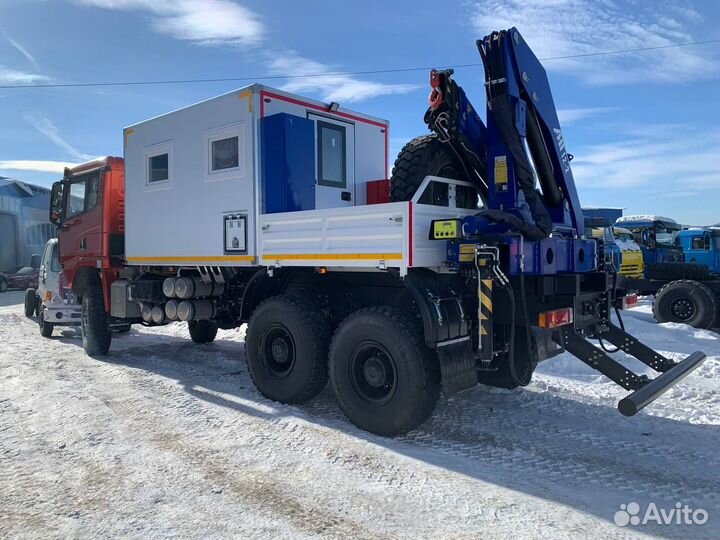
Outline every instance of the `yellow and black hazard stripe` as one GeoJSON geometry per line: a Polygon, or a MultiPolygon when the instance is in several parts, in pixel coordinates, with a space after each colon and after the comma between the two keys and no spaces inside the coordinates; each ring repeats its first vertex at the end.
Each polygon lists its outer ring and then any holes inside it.
{"type": "Polygon", "coordinates": [[[479,279],[478,295],[479,305],[478,309],[480,330],[480,358],[484,360],[491,360],[493,347],[492,338],[492,322],[493,302],[492,298],[493,286],[493,279],[479,279]]]}

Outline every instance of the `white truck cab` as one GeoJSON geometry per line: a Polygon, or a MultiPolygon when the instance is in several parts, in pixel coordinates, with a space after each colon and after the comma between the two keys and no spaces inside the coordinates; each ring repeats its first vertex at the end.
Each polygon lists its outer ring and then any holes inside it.
{"type": "Polygon", "coordinates": [[[55,326],[72,326],[79,325],[81,320],[81,306],[64,298],[62,268],[60,264],[58,252],[58,240],[54,238],[48,241],[42,255],[39,268],[38,289],[26,289],[25,312],[26,316],[37,315],[41,336],[50,337],[55,326]]]}

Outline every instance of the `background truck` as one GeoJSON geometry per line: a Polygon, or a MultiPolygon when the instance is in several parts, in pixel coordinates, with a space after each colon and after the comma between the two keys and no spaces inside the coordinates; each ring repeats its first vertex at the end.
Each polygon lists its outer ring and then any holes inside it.
{"type": "Polygon", "coordinates": [[[67,283],[60,263],[57,239],[50,239],[47,243],[40,259],[39,275],[37,288],[27,288],[25,294],[24,309],[26,317],[37,316],[40,333],[44,337],[50,337],[56,326],[76,326],[80,324],[81,308],[72,301],[71,295],[66,296],[67,283]]]}
{"type": "Polygon", "coordinates": [[[642,252],[640,247],[635,241],[634,236],[630,230],[620,227],[613,227],[612,229],[616,244],[619,248],[621,252],[621,259],[620,274],[626,276],[636,278],[642,278],[644,275],[644,262],[642,252]]]}
{"type": "Polygon", "coordinates": [[[632,215],[619,217],[614,225],[630,230],[633,234],[642,251],[644,263],[649,271],[653,264],[669,262],[683,262],[682,250],[676,242],[677,233],[682,229],[681,225],[671,218],[651,215],[632,215]]]}
{"type": "Polygon", "coordinates": [[[647,295],[651,294],[655,295],[653,310],[654,317],[659,322],[672,322],[688,324],[697,328],[711,329],[717,327],[720,305],[720,272],[718,264],[720,260],[720,230],[712,228],[691,228],[675,232],[675,245],[681,251],[683,262],[663,263],[656,264],[647,270],[645,279],[622,279],[621,290],[635,290],[647,295]]]}
{"type": "Polygon", "coordinates": [[[397,435],[420,425],[433,411],[441,390],[450,394],[482,383],[507,388],[528,385],[538,361],[566,350],[630,392],[617,406],[624,415],[635,414],[702,363],[705,355],[699,351],[677,363],[648,348],[611,322],[613,279],[598,260],[597,241],[584,237],[584,221],[545,71],[516,29],[486,35],[477,45],[485,66],[488,123],[483,122],[449,71],[431,71],[431,94],[425,120],[431,133],[410,141],[397,157],[390,182],[390,202],[376,204],[368,195],[387,174],[388,122],[255,84],[228,94],[125,128],[124,207],[111,199],[123,192],[121,160],[113,158],[68,171],[53,187],[52,221],[58,223],[61,260],[73,268],[72,289],[82,301],[82,343],[90,356],[108,353],[113,323],[187,321],[194,342],[212,342],[219,329],[248,324],[245,351],[249,371],[260,393],[283,403],[301,403],[317,395],[329,380],[343,412],[358,427],[382,435],[397,435]],[[633,373],[588,340],[605,339],[661,374],[653,379],[633,373]],[[102,213],[123,207],[123,219],[102,213]],[[97,224],[92,239],[85,219],[97,224]]]}

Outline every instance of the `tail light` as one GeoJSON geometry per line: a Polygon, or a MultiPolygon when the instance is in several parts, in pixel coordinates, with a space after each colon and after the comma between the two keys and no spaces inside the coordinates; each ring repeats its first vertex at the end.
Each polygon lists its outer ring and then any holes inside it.
{"type": "Polygon", "coordinates": [[[622,309],[628,309],[636,306],[638,302],[638,294],[628,294],[622,298],[622,309]]]}
{"type": "Polygon", "coordinates": [[[554,328],[573,323],[574,318],[573,315],[573,309],[568,307],[544,312],[539,314],[538,326],[542,328],[554,328]]]}

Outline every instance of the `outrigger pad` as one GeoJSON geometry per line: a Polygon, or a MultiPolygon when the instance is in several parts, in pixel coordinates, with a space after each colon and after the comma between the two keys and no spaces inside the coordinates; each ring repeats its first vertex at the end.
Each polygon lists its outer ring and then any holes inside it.
{"type": "Polygon", "coordinates": [[[572,325],[562,327],[557,340],[566,350],[622,387],[634,391],[619,402],[618,409],[624,416],[632,416],[644,408],[693,371],[705,360],[706,354],[696,351],[680,362],[675,362],[654,351],[623,330],[611,324],[607,324],[602,330],[597,329],[593,336],[605,339],[626,353],[631,355],[661,374],[653,380],[644,375],[637,375],[581,336],[572,325]]]}
{"type": "Polygon", "coordinates": [[[658,377],[646,383],[637,390],[624,398],[618,404],[618,409],[624,416],[632,416],[656,399],[677,383],[683,379],[698,367],[705,360],[706,356],[703,352],[694,352],[682,361],[678,363],[658,377]]]}

